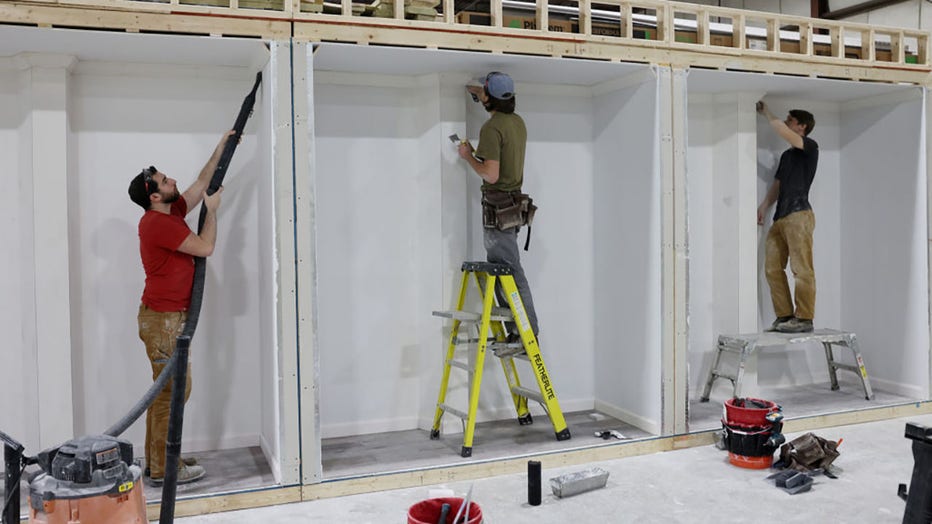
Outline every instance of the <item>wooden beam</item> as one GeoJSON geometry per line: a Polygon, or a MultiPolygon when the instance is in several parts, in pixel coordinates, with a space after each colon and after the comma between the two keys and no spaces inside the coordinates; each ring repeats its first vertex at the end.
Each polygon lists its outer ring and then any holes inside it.
{"type": "MultiPolygon", "coordinates": [[[[92,29],[119,29],[129,31],[155,31],[182,34],[212,34],[261,37],[272,39],[288,39],[291,35],[291,20],[264,17],[220,17],[203,10],[199,13],[173,13],[169,11],[155,12],[131,12],[115,10],[16,4],[0,2],[0,23],[32,24],[39,26],[66,26],[70,28],[78,27],[92,29]]],[[[162,3],[163,8],[168,6],[162,3]]]]}

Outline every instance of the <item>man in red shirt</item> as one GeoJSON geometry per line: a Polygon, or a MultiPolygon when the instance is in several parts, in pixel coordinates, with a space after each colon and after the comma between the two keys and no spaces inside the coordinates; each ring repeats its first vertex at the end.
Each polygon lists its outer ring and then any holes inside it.
{"type": "MultiPolygon", "coordinates": [[[[183,194],[179,192],[175,181],[151,166],[132,179],[128,191],[131,200],[146,210],[139,223],[140,253],[146,277],[138,318],[139,335],[145,346],[155,381],[173,354],[176,338],[182,333],[190,303],[194,271],[194,257],[207,257],[214,252],[217,230],[216,212],[221,202],[222,187],[209,197],[206,192],[227,140],[234,132],[225,134],[195,181],[183,194]],[[203,200],[207,213],[200,235],[191,231],[183,218],[203,200]]],[[[172,383],[170,382],[155,399],[147,411],[145,453],[152,484],[159,485],[163,482],[172,383]]],[[[185,458],[179,463],[178,484],[192,482],[204,476],[206,471],[191,458],[185,458]]],[[[191,372],[189,363],[184,400],[189,397],[191,388],[191,372]]]]}

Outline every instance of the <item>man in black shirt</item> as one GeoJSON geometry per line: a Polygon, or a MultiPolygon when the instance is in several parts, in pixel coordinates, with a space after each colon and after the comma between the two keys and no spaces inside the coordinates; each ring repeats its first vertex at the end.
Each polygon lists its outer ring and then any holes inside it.
{"type": "Polygon", "coordinates": [[[776,318],[768,331],[791,333],[812,332],[816,291],[812,251],[812,238],[815,225],[815,217],[808,199],[808,194],[817,169],[819,151],[818,144],[808,136],[815,124],[813,115],[807,111],[796,109],[789,111],[786,120],[782,121],[769,111],[765,103],[761,101],[757,103],[757,112],[767,118],[774,131],[791,145],[782,155],[772,184],[758,209],[757,216],[758,224],[763,226],[763,217],[773,203],[777,203],[773,224],[766,239],[765,271],[769,286],[776,318]],[[785,270],[788,258],[795,282],[795,310],[785,270]]]}

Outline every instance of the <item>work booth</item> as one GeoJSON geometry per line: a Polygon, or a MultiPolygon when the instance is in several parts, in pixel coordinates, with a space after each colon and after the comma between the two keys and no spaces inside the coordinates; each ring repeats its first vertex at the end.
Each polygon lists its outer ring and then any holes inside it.
{"type": "MultiPolygon", "coordinates": [[[[319,388],[316,404],[303,408],[318,409],[322,478],[333,479],[506,458],[511,456],[612,444],[593,435],[596,431],[617,430],[630,440],[661,434],[661,170],[660,139],[662,86],[669,83],[669,70],[643,65],[434,50],[369,47],[323,43],[307,47],[308,75],[307,98],[313,122],[307,174],[309,199],[313,225],[297,229],[312,245],[315,280],[299,290],[314,297],[319,388]],[[541,350],[572,439],[558,442],[544,410],[532,402],[533,426],[520,426],[497,358],[486,357],[472,458],[462,458],[463,428],[459,418],[446,414],[438,441],[429,439],[452,322],[431,313],[455,308],[464,261],[484,261],[479,178],[460,157],[448,136],[455,134],[478,145],[479,130],[490,115],[466,93],[466,84],[480,84],[489,71],[505,71],[515,79],[517,111],[528,129],[524,189],[539,207],[531,229],[529,251],[520,251],[539,317],[541,350]]],[[[453,369],[446,404],[467,408],[467,373],[453,369]]],[[[527,363],[519,372],[523,383],[535,385],[527,363]]],[[[528,231],[523,227],[517,238],[523,247],[528,231]]],[[[466,302],[480,312],[475,293],[466,302]]]]}
{"type": "MultiPolygon", "coordinates": [[[[837,370],[838,389],[833,391],[824,348],[819,340],[779,343],[765,346],[748,355],[739,395],[768,399],[781,405],[788,419],[908,403],[929,399],[928,207],[927,202],[925,89],[913,86],[692,69],[687,76],[688,123],[687,186],[689,304],[689,429],[696,430],[720,427],[721,402],[734,394],[732,381],[725,376],[714,381],[709,403],[700,402],[723,335],[758,333],[772,325],[774,314],[764,270],[765,242],[775,208],[768,209],[762,226],[756,225],[756,211],[773,181],[782,151],[790,147],[755,110],[756,101],[764,100],[775,115],[783,120],[791,109],[805,109],[814,115],[816,123],[810,135],[819,145],[819,163],[809,196],[816,219],[813,253],[816,284],[815,329],[851,333],[863,359],[859,364],[848,347],[833,346],[834,360],[858,368],[837,370]],[[865,383],[870,385],[873,398],[868,401],[865,383]]],[[[723,374],[733,374],[738,356],[732,352],[722,353],[723,374]]],[[[793,290],[792,271],[786,270],[793,290]]]]}
{"type": "MultiPolygon", "coordinates": [[[[287,343],[294,324],[293,283],[280,277],[294,256],[282,249],[279,211],[291,209],[290,59],[286,47],[249,39],[188,37],[3,26],[0,33],[0,162],[9,196],[2,212],[6,226],[3,235],[2,327],[8,338],[2,352],[5,396],[0,397],[0,429],[23,444],[29,457],[77,436],[101,434],[130,410],[152,383],[151,370],[136,324],[145,277],[140,258],[137,225],[144,211],[126,195],[130,180],[150,164],[175,180],[181,192],[197,177],[224,133],[230,129],[259,71],[263,74],[254,109],[225,177],[215,252],[207,260],[203,306],[191,349],[193,389],[186,407],[182,453],[195,455],[208,473],[202,481],[179,487],[179,497],[298,484],[299,459],[297,415],[283,407],[296,404],[297,389],[292,368],[297,349],[287,343]],[[279,199],[283,191],[288,195],[287,207],[279,199]]],[[[122,434],[142,457],[146,414],[122,434]]],[[[145,481],[147,501],[159,500],[162,491],[145,481]]],[[[188,215],[188,224],[196,231],[198,208],[188,215]]]]}

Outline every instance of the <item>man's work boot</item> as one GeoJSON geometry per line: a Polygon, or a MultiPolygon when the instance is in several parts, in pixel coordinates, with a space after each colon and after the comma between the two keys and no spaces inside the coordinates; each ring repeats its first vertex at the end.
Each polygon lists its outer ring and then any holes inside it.
{"type": "Polygon", "coordinates": [[[813,324],[811,319],[800,319],[795,317],[776,326],[776,331],[783,333],[807,333],[813,331],[813,324]]]}
{"type": "Polygon", "coordinates": [[[781,317],[776,318],[769,328],[768,328],[763,331],[767,332],[774,332],[778,331],[778,325],[786,322],[794,318],[793,316],[787,316],[781,317]]]}
{"type": "MultiPolygon", "coordinates": [[[[177,484],[184,484],[196,481],[205,476],[206,472],[203,467],[195,465],[194,466],[182,465],[179,469],[177,475],[177,484]]],[[[151,481],[154,486],[159,486],[163,484],[165,478],[150,478],[151,481]]]]}
{"type": "MultiPolygon", "coordinates": [[[[196,458],[192,456],[187,457],[182,457],[181,460],[185,465],[190,466],[194,466],[198,464],[198,462],[196,458]]],[[[146,465],[144,472],[144,476],[147,477],[151,476],[150,472],[150,468],[146,465]]],[[[137,465],[141,465],[141,461],[138,461],[137,465]]]]}

